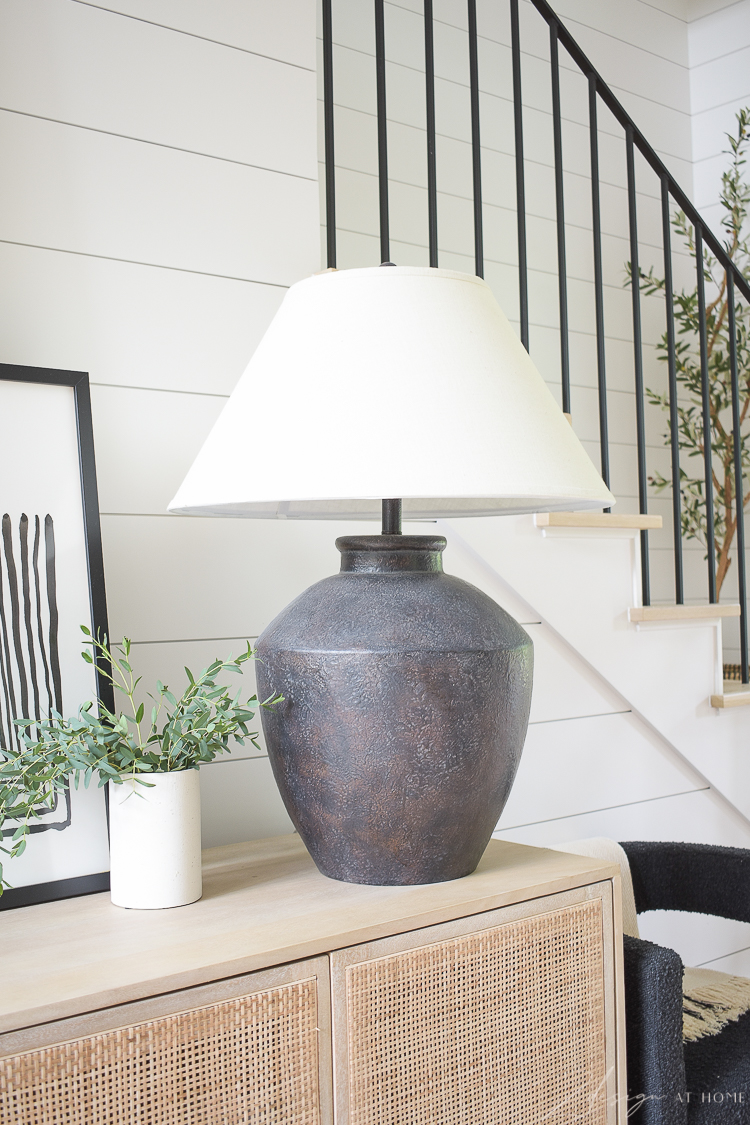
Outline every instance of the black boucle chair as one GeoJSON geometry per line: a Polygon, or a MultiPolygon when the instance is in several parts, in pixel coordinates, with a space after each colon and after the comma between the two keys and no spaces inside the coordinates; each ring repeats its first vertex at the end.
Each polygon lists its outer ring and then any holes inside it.
{"type": "MultiPolygon", "coordinates": [[[[683,1043],[683,966],[678,954],[671,950],[628,935],[624,936],[629,1120],[641,1125],[750,1125],[750,1010],[728,1020],[717,1031],[683,1043]]],[[[750,922],[750,850],[695,844],[647,842],[622,842],[630,866],[637,914],[651,910],[674,910],[701,913],[750,922]]],[[[706,1004],[708,1021],[713,1018],[706,1004]]]]}

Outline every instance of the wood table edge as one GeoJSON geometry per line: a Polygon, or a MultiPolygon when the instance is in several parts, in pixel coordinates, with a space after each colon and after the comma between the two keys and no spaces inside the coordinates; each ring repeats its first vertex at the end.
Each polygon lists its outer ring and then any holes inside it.
{"type": "Polygon", "coordinates": [[[515,889],[502,892],[472,894],[467,887],[467,899],[447,905],[440,905],[406,914],[396,920],[387,918],[379,922],[359,925],[349,930],[337,930],[334,940],[326,933],[300,941],[224,961],[202,964],[170,974],[144,978],[113,988],[77,994],[52,1003],[0,1013],[0,1035],[30,1027],[164,994],[314,957],[331,951],[481,913],[613,878],[619,874],[618,865],[569,853],[550,852],[556,856],[565,855],[576,862],[573,871],[551,878],[541,878],[525,887],[521,897],[515,889]]]}

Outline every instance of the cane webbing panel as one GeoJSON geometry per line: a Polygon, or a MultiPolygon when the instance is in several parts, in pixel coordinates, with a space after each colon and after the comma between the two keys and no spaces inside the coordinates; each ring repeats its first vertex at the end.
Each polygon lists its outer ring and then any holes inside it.
{"type": "Polygon", "coordinates": [[[346,970],[348,1024],[350,1125],[604,1125],[606,1115],[602,911],[599,899],[378,959],[351,965],[346,970]]]}
{"type": "Polygon", "coordinates": [[[0,1125],[273,1125],[319,1125],[317,1017],[317,981],[310,979],[194,1010],[0,1060],[0,1125]]]}

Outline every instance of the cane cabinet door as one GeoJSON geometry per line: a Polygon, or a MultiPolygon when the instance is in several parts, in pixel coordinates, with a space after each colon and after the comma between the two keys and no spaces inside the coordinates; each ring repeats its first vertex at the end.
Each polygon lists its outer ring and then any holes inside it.
{"type": "Polygon", "coordinates": [[[0,1125],[166,1125],[332,1125],[328,957],[319,958],[248,975],[0,1037],[0,1125]]]}
{"type": "Polygon", "coordinates": [[[331,955],[334,1043],[334,1094],[337,1125],[607,1125],[617,1121],[617,1062],[615,1046],[612,885],[609,881],[344,950],[331,955]]]}

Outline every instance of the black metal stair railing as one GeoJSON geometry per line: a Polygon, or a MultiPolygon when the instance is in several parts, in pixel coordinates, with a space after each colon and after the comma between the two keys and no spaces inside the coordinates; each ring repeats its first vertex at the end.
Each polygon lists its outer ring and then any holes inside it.
{"type": "MultiPolygon", "coordinates": [[[[678,399],[678,347],[675,331],[675,294],[671,228],[673,204],[683,212],[694,231],[697,283],[702,410],[701,419],[709,603],[717,603],[710,387],[703,250],[706,246],[724,273],[727,291],[737,572],[740,607],[741,682],[748,684],[748,638],[740,388],[738,370],[735,302],[740,296],[750,303],[750,285],[664,164],[546,0],[530,1],[549,29],[558,272],[561,393],[563,411],[570,413],[571,387],[560,71],[560,47],[588,81],[588,100],[599,436],[602,477],[610,485],[609,431],[607,401],[605,315],[599,163],[598,105],[603,104],[623,129],[625,140],[634,359],[638,501],[640,514],[648,513],[644,372],[635,152],[641,154],[660,182],[666,325],[666,348],[669,411],[675,603],[685,603],[678,399]]],[[[527,350],[529,346],[529,314],[521,39],[518,0],[509,0],[511,37],[520,337],[527,350]]],[[[423,0],[429,266],[438,266],[438,228],[433,0],[423,0]]],[[[484,254],[477,15],[476,0],[467,0],[475,272],[484,277],[484,254]]],[[[331,0],[322,0],[326,210],[328,267],[336,267],[333,36],[331,0]]],[[[376,56],[379,211],[381,260],[390,260],[384,0],[374,0],[376,56]]],[[[648,530],[641,530],[642,594],[644,606],[651,603],[648,530]]]]}

